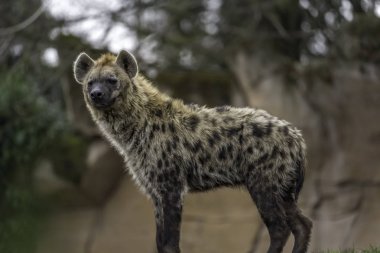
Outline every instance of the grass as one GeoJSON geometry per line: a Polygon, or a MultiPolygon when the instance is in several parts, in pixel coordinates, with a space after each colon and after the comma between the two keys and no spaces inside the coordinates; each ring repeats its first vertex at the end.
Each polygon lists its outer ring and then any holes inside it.
{"type": "Polygon", "coordinates": [[[380,247],[377,247],[371,246],[367,249],[359,249],[361,250],[356,249],[352,249],[336,250],[332,250],[317,252],[315,253],[380,253],[380,247]]]}

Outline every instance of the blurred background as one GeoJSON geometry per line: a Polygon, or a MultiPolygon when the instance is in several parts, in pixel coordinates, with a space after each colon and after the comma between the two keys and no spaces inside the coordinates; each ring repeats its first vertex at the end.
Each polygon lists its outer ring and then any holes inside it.
{"type": "MultiPolygon", "coordinates": [[[[96,58],[108,50],[116,54],[121,49],[127,49],[136,55],[141,71],[163,91],[188,103],[197,103],[209,106],[224,105],[259,107],[291,122],[302,129],[308,145],[308,170],[300,203],[306,214],[315,221],[311,246],[312,252],[329,249],[366,248],[380,244],[380,0],[191,0],[140,0],[1,0],[0,8],[0,253],[40,253],[155,252],[155,230],[152,205],[137,189],[125,171],[122,160],[102,137],[92,122],[84,104],[80,86],[73,80],[72,63],[81,50],[96,58]]],[[[250,253],[264,252],[268,244],[268,236],[247,193],[241,190],[220,189],[216,191],[188,196],[185,201],[181,243],[183,252],[239,252],[250,253]]],[[[291,241],[285,251],[290,252],[291,241]]]]}

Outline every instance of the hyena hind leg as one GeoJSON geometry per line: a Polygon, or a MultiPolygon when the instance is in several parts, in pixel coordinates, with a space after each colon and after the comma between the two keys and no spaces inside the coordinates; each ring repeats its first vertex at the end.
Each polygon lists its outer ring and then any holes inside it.
{"type": "Polygon", "coordinates": [[[282,253],[283,248],[286,243],[291,232],[290,228],[286,220],[286,215],[285,210],[281,203],[278,202],[273,194],[263,191],[259,191],[250,187],[248,187],[251,196],[254,201],[263,220],[268,230],[270,237],[270,246],[267,252],[270,253],[282,253]]]}
{"type": "Polygon", "coordinates": [[[303,253],[307,252],[307,249],[309,244],[311,233],[312,225],[312,221],[301,213],[301,210],[297,206],[295,202],[294,202],[287,206],[286,210],[287,222],[294,236],[295,240],[293,249],[292,253],[303,253]]]}

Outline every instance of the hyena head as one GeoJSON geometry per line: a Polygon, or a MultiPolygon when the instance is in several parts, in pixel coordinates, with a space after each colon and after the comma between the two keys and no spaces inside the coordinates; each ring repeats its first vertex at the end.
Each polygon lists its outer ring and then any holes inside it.
{"type": "Polygon", "coordinates": [[[82,84],[85,99],[88,105],[98,110],[105,110],[116,106],[121,103],[123,99],[127,96],[128,91],[131,87],[132,81],[136,76],[138,71],[138,67],[135,59],[133,55],[125,51],[121,51],[117,57],[109,54],[101,56],[99,59],[95,61],[89,57],[86,53],[82,53],[79,55],[74,63],[74,77],[78,83],[82,84]]]}

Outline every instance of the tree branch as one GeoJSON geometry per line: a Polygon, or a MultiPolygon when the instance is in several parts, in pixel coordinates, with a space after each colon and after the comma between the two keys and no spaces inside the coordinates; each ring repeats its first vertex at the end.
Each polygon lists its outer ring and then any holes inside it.
{"type": "Polygon", "coordinates": [[[24,29],[30,25],[37,20],[39,16],[43,13],[46,7],[45,3],[44,5],[43,3],[30,17],[18,24],[8,27],[4,28],[0,28],[0,36],[4,36],[15,33],[24,29]]]}

